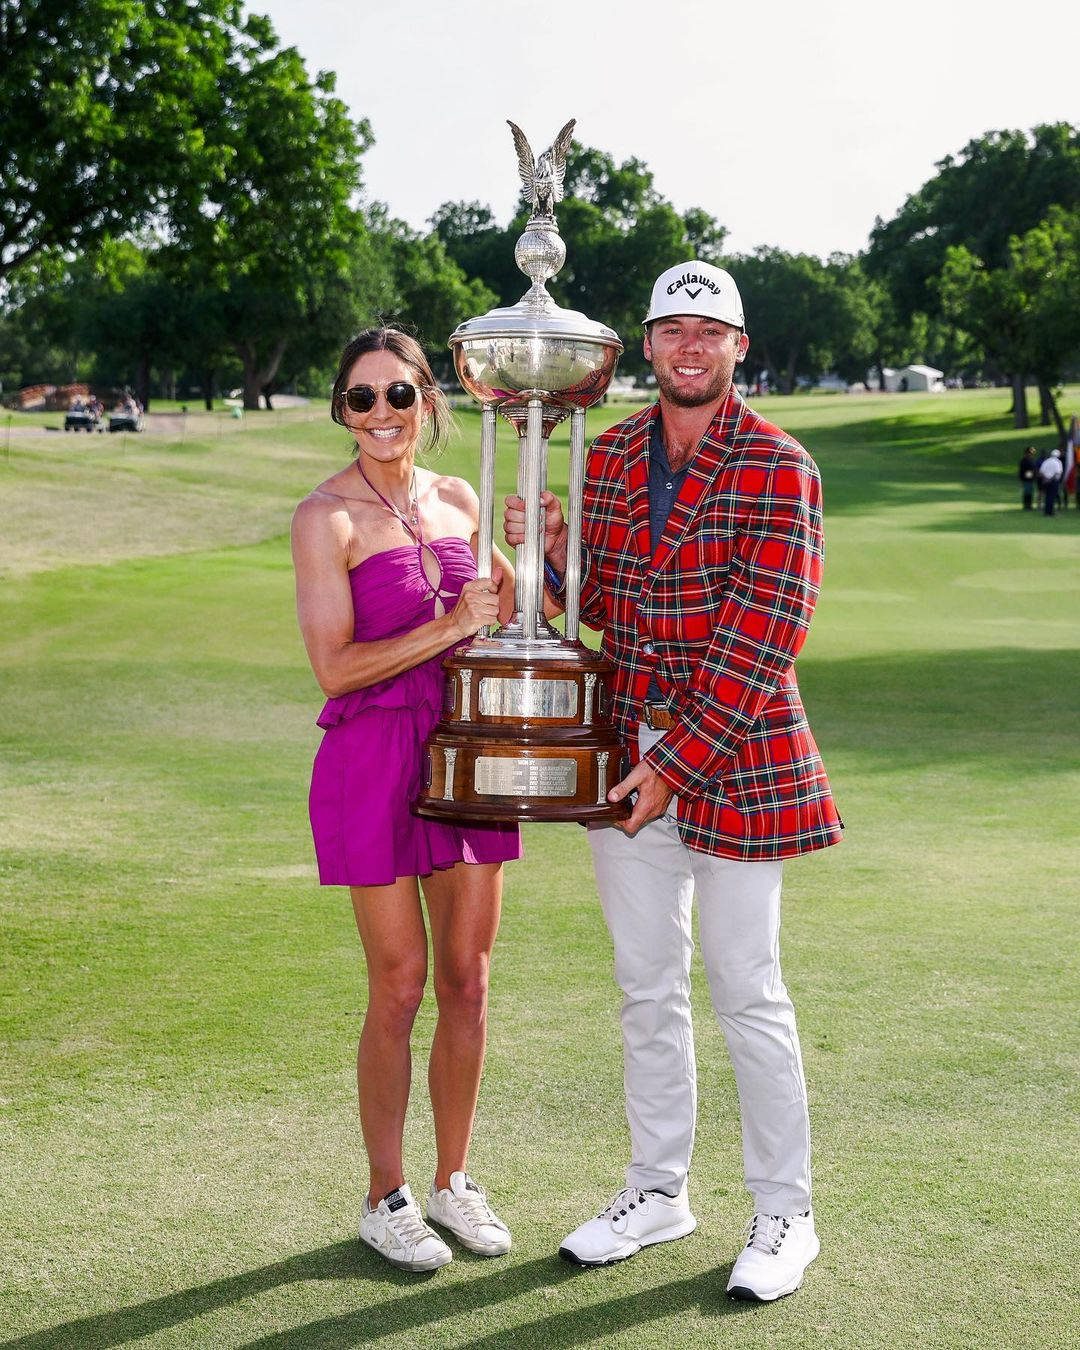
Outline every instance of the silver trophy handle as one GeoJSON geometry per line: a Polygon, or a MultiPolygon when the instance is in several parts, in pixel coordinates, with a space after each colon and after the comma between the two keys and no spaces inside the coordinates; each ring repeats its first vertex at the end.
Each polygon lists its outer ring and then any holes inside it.
{"type": "MultiPolygon", "coordinates": [[[[477,554],[477,579],[486,579],[492,575],[493,522],[494,508],[496,433],[497,414],[494,406],[483,406],[481,418],[480,468],[480,485],[477,554]]],[[[478,636],[482,638],[490,637],[491,625],[485,625],[478,630],[478,636]]]]}
{"type": "Polygon", "coordinates": [[[525,528],[523,545],[518,549],[518,563],[522,580],[521,592],[521,616],[524,638],[528,641],[535,640],[537,633],[537,621],[543,560],[539,550],[541,523],[541,505],[540,501],[543,448],[543,399],[534,396],[528,401],[524,459],[524,472],[525,528]]]}
{"type": "Polygon", "coordinates": [[[579,635],[584,474],[585,470],[585,409],[575,408],[571,416],[567,523],[568,539],[565,578],[565,637],[571,641],[578,641],[579,635]]]}

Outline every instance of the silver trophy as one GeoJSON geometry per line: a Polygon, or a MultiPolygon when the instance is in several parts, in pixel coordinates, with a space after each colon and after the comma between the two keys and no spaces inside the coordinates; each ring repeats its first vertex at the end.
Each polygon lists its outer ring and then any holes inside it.
{"type": "Polygon", "coordinates": [[[525,540],[516,553],[515,613],[496,634],[486,630],[444,662],[448,678],[445,713],[428,742],[428,785],[414,808],[422,815],[453,818],[591,820],[626,815],[626,807],[607,804],[606,791],[619,777],[621,746],[608,712],[605,685],[612,667],[579,640],[579,619],[586,410],[603,399],[623,347],[614,330],[555,303],[544,284],[559,271],[567,255],[553,212],[562,197],[566,157],[575,124],[572,119],[537,159],[520,128],[510,121],[524,191],[533,212],[515,247],[515,260],[532,284],[518,303],[463,322],[449,339],[460,384],[482,404],[478,573],[490,576],[493,529],[497,413],[511,423],[518,435],[517,491],[526,504],[525,540]],[[570,417],[567,567],[565,581],[565,637],[543,615],[544,572],[542,491],[547,487],[548,440],[554,427],[570,417]]]}

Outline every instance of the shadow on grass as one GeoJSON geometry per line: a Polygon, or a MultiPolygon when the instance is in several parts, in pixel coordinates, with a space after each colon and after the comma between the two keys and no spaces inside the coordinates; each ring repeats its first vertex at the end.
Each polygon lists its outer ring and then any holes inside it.
{"type": "MultiPolygon", "coordinates": [[[[578,1270],[555,1257],[502,1267],[469,1282],[433,1283],[438,1272],[427,1275],[397,1271],[354,1240],[335,1244],[244,1273],[112,1311],[81,1318],[1,1343],[2,1350],[104,1350],[148,1337],[233,1304],[288,1285],[312,1281],[362,1278],[371,1284],[395,1285],[415,1291],[247,1342],[244,1350],[316,1350],[320,1347],[347,1347],[419,1329],[447,1318],[468,1315],[543,1288],[553,1288],[572,1280],[595,1280],[598,1295],[604,1290],[602,1273],[578,1270]]],[[[471,1342],[484,1350],[521,1350],[521,1346],[569,1347],[595,1338],[600,1327],[610,1334],[696,1307],[709,1316],[739,1314],[751,1305],[729,1301],[724,1292],[730,1268],[725,1266],[710,1272],[614,1299],[598,1299],[584,1307],[544,1316],[471,1342]]]]}
{"type": "Polygon", "coordinates": [[[1036,511],[1024,511],[1018,504],[1002,503],[999,497],[994,497],[995,511],[988,511],[985,496],[973,494],[969,497],[961,497],[956,500],[957,513],[947,519],[933,519],[918,527],[931,532],[954,532],[1008,534],[1021,534],[1039,538],[1056,537],[1064,534],[1074,538],[1080,530],[1080,512],[1071,501],[1067,510],[1059,509],[1053,518],[1036,511]],[[977,506],[969,512],[961,510],[968,500],[977,506]]]}
{"type": "Polygon", "coordinates": [[[1013,514],[1018,523],[1032,515],[1021,511],[1017,465],[1024,446],[1034,440],[1041,444],[1039,432],[1003,429],[999,418],[977,417],[936,419],[891,417],[806,430],[805,443],[822,470],[827,516],[857,514],[876,507],[977,503],[983,509],[961,525],[947,525],[942,528],[985,528],[986,506],[997,505],[1013,514]]]}
{"type": "Polygon", "coordinates": [[[1060,693],[1074,685],[1078,658],[1076,648],[989,647],[834,659],[807,658],[799,665],[799,680],[816,735],[828,761],[829,752],[843,751],[862,761],[868,769],[901,774],[942,764],[959,768],[977,763],[984,771],[1018,775],[1074,771],[1076,766],[1075,746],[1080,735],[1080,708],[1060,693]]]}

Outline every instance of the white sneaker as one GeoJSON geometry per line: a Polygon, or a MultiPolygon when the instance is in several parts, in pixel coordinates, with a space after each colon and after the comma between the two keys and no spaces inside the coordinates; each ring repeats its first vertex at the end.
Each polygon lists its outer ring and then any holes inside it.
{"type": "Polygon", "coordinates": [[[365,1196],[359,1235],[361,1240],[380,1252],[391,1264],[409,1271],[426,1271],[436,1269],[452,1261],[452,1252],[445,1242],[426,1224],[407,1184],[403,1184],[388,1195],[373,1209],[365,1196]]]}
{"type": "Polygon", "coordinates": [[[806,1268],[818,1255],[820,1248],[811,1210],[802,1215],[780,1216],[756,1212],[748,1228],[748,1241],[734,1264],[726,1291],[731,1297],[766,1302],[794,1292],[802,1284],[806,1268]]]}
{"type": "Polygon", "coordinates": [[[503,1255],[511,1249],[511,1236],[506,1225],[493,1211],[487,1201],[485,1191],[464,1171],[456,1171],[450,1175],[450,1188],[437,1190],[433,1183],[426,1205],[427,1218],[449,1230],[470,1251],[487,1256],[503,1255]]]}
{"type": "Polygon", "coordinates": [[[690,1211],[685,1183],[678,1196],[673,1198],[659,1192],[627,1187],[617,1193],[609,1204],[597,1217],[582,1224],[565,1238],[559,1249],[560,1257],[582,1266],[600,1266],[628,1258],[646,1246],[683,1237],[696,1230],[697,1221],[690,1211]]]}

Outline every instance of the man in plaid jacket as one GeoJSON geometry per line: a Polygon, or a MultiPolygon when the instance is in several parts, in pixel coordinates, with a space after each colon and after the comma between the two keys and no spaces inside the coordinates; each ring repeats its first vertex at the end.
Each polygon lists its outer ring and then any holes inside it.
{"type": "MultiPolygon", "coordinates": [[[[689,993],[692,897],[697,895],[702,952],[713,1001],[733,1061],[740,1098],[745,1176],[756,1210],[727,1288],[732,1296],[769,1301],[798,1288],[819,1247],[811,1211],[809,1123],[794,1011],[779,970],[781,860],[836,843],[842,827],[797,688],[793,663],[806,634],[822,577],[821,487],[815,464],[800,444],[747,408],[732,385],[733,371],[748,350],[741,299],[729,273],[694,260],[663,273],[654,286],[643,347],[657,378],[659,401],[600,435],[591,450],[586,473],[582,618],[603,633],[603,651],[614,662],[614,711],[634,766],[608,796],[613,802],[635,793],[632,815],[621,825],[589,828],[599,893],[614,944],[616,977],[622,990],[626,1096],[632,1151],[626,1182],[606,1208],[566,1237],[559,1252],[580,1265],[604,1265],[695,1230],[686,1188],[696,1117],[696,1080],[689,993]]],[[[558,500],[545,493],[545,554],[556,577],[565,571],[566,530],[558,500]]],[[[523,502],[507,498],[507,541],[523,542],[523,502]]]]}

